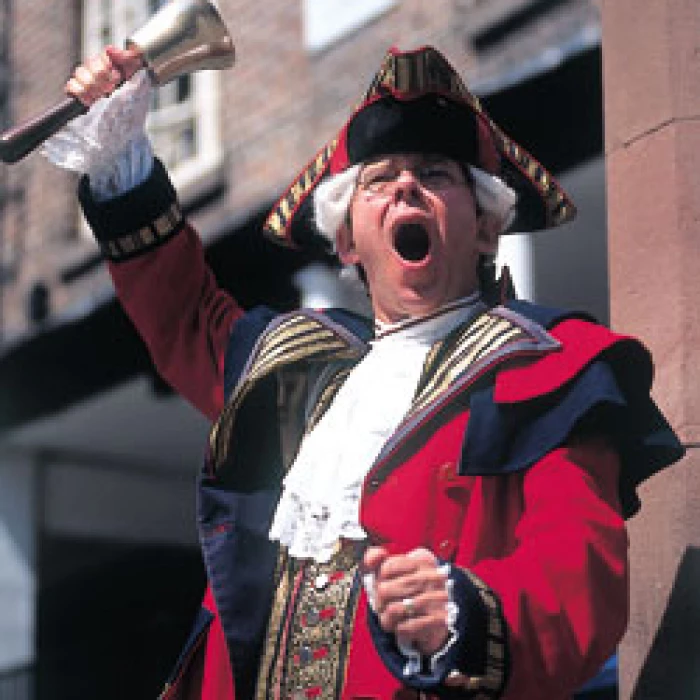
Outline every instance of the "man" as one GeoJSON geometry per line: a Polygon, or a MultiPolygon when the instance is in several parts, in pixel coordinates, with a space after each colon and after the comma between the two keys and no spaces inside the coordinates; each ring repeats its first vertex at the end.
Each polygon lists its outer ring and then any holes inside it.
{"type": "MultiPolygon", "coordinates": [[[[181,214],[167,176],[139,132],[123,140],[113,161],[81,181],[80,200],[110,265],[117,292],[165,378],[214,422],[200,483],[199,527],[209,584],[201,616],[163,698],[405,698],[427,695],[486,698],[566,698],[596,672],[618,643],[627,622],[627,542],[623,518],[636,510],[635,486],[680,456],[682,449],[649,397],[652,361],[636,340],[617,336],[583,317],[501,298],[490,269],[499,234],[513,226],[536,231],[571,219],[575,207],[547,172],[493,123],[442,55],[428,47],[406,53],[390,50],[364,98],[336,138],[320,151],[271,211],[265,230],[284,243],[301,246],[312,235],[326,235],[344,264],[358,268],[370,294],[375,328],[349,312],[304,310],[280,316],[266,308],[244,311],[217,286],[205,264],[197,236],[181,214]],[[284,407],[297,420],[281,432],[279,396],[292,377],[298,382],[295,405],[284,407]]],[[[112,48],[77,70],[67,90],[89,105],[139,68],[138,55],[112,48]]],[[[126,121],[130,96],[122,97],[113,111],[126,121]]]]}

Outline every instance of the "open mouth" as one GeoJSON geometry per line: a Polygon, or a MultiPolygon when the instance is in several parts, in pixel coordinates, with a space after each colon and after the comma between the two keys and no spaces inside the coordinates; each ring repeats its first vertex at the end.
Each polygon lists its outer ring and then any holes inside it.
{"type": "Polygon", "coordinates": [[[412,262],[419,262],[425,259],[428,255],[430,251],[430,238],[427,230],[422,224],[416,223],[407,223],[400,226],[396,232],[394,238],[394,247],[397,252],[404,260],[412,262]]]}

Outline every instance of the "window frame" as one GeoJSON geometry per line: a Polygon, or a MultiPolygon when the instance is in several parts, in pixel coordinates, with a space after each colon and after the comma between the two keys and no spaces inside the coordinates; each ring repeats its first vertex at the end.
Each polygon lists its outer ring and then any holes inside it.
{"type": "MultiPolygon", "coordinates": [[[[199,71],[190,75],[191,91],[187,100],[181,103],[171,102],[165,107],[150,111],[146,121],[146,130],[153,139],[155,153],[165,158],[168,148],[158,144],[168,137],[164,133],[189,119],[195,119],[195,144],[194,155],[174,164],[165,162],[174,183],[183,197],[189,189],[197,188],[199,182],[211,182],[213,176],[220,172],[224,162],[224,152],[221,132],[220,97],[220,77],[218,71],[199,71]]],[[[107,43],[123,45],[125,39],[150,18],[152,0],[121,0],[117,3],[107,0],[84,0],[82,14],[82,36],[85,56],[97,55],[107,43]],[[106,25],[110,27],[109,33],[104,31],[106,25]]],[[[174,91],[174,84],[169,84],[157,89],[164,91],[174,91]]]]}
{"type": "Polygon", "coordinates": [[[302,0],[302,11],[303,39],[306,50],[313,54],[325,50],[346,36],[384,15],[399,4],[399,0],[302,0]]]}

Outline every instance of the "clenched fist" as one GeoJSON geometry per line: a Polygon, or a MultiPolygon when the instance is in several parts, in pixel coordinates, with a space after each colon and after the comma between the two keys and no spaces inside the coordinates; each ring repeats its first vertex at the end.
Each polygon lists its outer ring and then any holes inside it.
{"type": "Polygon", "coordinates": [[[435,556],[427,549],[417,549],[403,555],[391,555],[382,547],[375,546],[367,549],[363,559],[364,572],[374,576],[374,586],[373,605],[381,626],[387,632],[395,634],[400,642],[411,646],[424,656],[431,656],[444,647],[449,637],[448,618],[448,579],[435,556]]]}

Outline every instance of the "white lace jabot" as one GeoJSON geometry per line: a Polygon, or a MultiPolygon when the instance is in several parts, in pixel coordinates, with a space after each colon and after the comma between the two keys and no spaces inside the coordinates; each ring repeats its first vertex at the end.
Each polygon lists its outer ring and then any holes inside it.
{"type": "Polygon", "coordinates": [[[473,315],[479,307],[478,293],[449,305],[430,317],[379,328],[380,335],[371,345],[371,349],[352,371],[324,416],[302,442],[297,456],[284,481],[284,488],[269,534],[270,538],[287,546],[291,555],[297,558],[311,558],[323,563],[329,560],[339,539],[363,540],[366,535],[359,523],[359,503],[363,481],[383,445],[397,427],[409,408],[428,352],[431,346],[473,315]]]}

